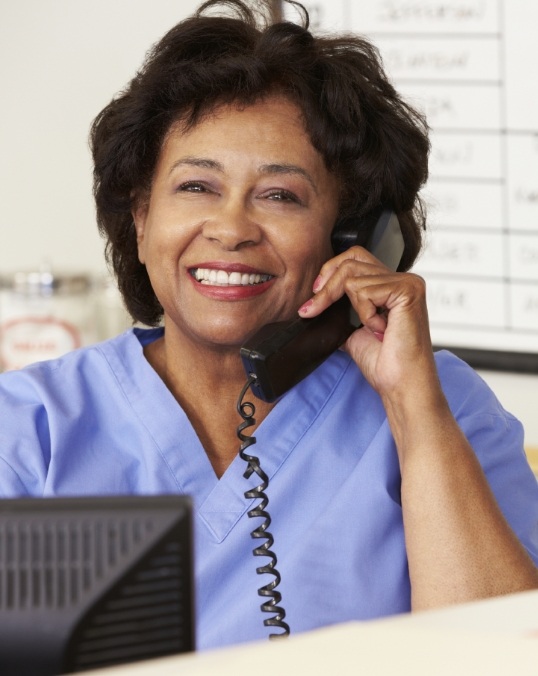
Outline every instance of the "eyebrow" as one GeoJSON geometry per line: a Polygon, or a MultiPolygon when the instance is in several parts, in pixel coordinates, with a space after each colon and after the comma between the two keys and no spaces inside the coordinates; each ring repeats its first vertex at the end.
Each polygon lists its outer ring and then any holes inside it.
{"type": "MultiPolygon", "coordinates": [[[[307,180],[317,194],[318,190],[314,181],[308,172],[300,166],[289,164],[272,163],[268,164],[262,165],[258,168],[258,173],[264,175],[277,175],[281,174],[290,175],[299,175],[307,180]]],[[[188,156],[175,161],[170,169],[170,174],[178,167],[184,165],[211,169],[224,173],[224,165],[217,161],[208,158],[188,156]]]]}
{"type": "Polygon", "coordinates": [[[170,174],[178,167],[184,165],[213,169],[224,173],[224,167],[221,163],[207,158],[203,158],[188,156],[178,160],[172,164],[169,173],[170,174]]]}
{"type": "Polygon", "coordinates": [[[299,166],[291,164],[269,164],[260,166],[259,173],[264,174],[283,174],[298,175],[306,179],[310,184],[316,193],[317,195],[317,188],[311,176],[306,170],[299,166]]]}

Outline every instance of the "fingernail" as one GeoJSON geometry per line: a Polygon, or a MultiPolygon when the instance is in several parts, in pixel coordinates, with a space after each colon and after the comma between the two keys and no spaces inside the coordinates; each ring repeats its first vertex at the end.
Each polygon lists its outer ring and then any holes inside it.
{"type": "Polygon", "coordinates": [[[313,284],[313,291],[316,292],[321,288],[322,283],[322,279],[321,275],[318,275],[313,284]]]}
{"type": "Polygon", "coordinates": [[[373,331],[373,335],[377,338],[378,341],[383,342],[384,338],[384,334],[383,332],[379,332],[373,331]]]}
{"type": "Polygon", "coordinates": [[[307,314],[310,310],[311,307],[313,303],[313,299],[310,299],[301,306],[298,310],[299,314],[307,314]]]}

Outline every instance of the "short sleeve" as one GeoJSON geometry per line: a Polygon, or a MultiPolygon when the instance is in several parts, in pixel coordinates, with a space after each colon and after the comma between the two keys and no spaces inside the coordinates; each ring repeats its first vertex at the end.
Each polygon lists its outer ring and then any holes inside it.
{"type": "Polygon", "coordinates": [[[520,422],[503,407],[487,384],[467,364],[448,352],[441,352],[436,355],[440,379],[451,409],[458,423],[474,450],[505,518],[538,565],[538,482],[529,465],[524,449],[524,431],[520,422]]]}

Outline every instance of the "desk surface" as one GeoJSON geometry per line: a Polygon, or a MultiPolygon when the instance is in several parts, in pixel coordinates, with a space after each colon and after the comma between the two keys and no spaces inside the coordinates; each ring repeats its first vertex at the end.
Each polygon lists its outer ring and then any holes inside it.
{"type": "Polygon", "coordinates": [[[376,676],[400,674],[447,676],[455,674],[485,674],[499,676],[515,673],[519,676],[538,676],[538,590],[475,603],[363,623],[349,623],[295,636],[285,640],[250,644],[206,652],[161,659],[85,673],[89,676],[268,676],[306,673],[310,676],[319,676],[333,673],[338,676],[365,674],[376,676]]]}

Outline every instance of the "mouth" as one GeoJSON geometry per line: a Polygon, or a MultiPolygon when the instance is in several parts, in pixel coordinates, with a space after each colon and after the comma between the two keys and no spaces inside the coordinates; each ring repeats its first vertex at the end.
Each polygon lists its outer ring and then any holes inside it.
{"type": "Polygon", "coordinates": [[[241,286],[245,287],[258,285],[268,281],[274,277],[268,274],[252,273],[234,271],[230,272],[220,269],[198,268],[194,268],[189,271],[193,278],[202,285],[221,286],[241,286]]]}

